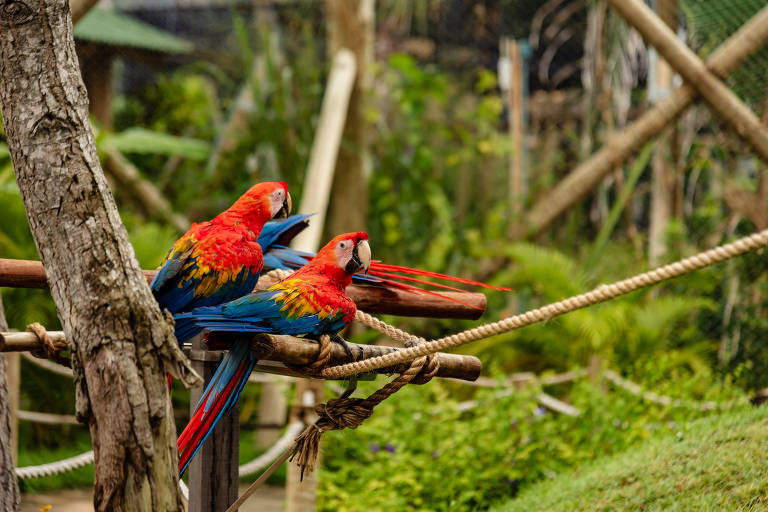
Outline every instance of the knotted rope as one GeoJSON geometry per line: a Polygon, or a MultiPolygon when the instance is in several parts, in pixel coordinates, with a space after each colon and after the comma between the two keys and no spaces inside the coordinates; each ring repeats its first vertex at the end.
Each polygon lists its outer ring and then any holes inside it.
{"type": "Polygon", "coordinates": [[[331,399],[326,403],[317,405],[314,410],[318,416],[318,420],[308,426],[296,439],[293,447],[290,452],[290,461],[294,461],[300,467],[302,480],[305,472],[312,472],[316,464],[320,441],[324,432],[330,430],[342,430],[346,428],[354,429],[361,425],[373,413],[373,409],[384,400],[415,379],[419,375],[425,384],[436,373],[439,363],[430,367],[427,360],[436,358],[419,357],[413,361],[407,370],[378,390],[366,398],[345,398],[331,399]],[[427,367],[426,373],[420,376],[422,370],[427,367]]]}
{"type": "Polygon", "coordinates": [[[331,358],[332,344],[331,339],[329,335],[321,335],[318,340],[316,340],[319,345],[319,352],[314,362],[304,365],[285,364],[287,366],[308,376],[318,375],[322,369],[327,366],[331,358]]]}
{"type": "Polygon", "coordinates": [[[49,359],[67,367],[71,367],[71,363],[69,359],[61,355],[62,351],[67,349],[66,340],[54,341],[48,334],[45,328],[39,323],[35,322],[27,326],[27,331],[35,335],[40,342],[40,348],[31,352],[32,355],[41,359],[49,359]]]}
{"type": "Polygon", "coordinates": [[[328,379],[336,379],[355,374],[391,366],[433,353],[511,331],[605,301],[726,260],[768,245],[768,229],[728,244],[714,248],[690,257],[609,285],[602,285],[589,292],[575,296],[526,312],[442,338],[424,343],[388,354],[324,369],[319,376],[328,379]]]}

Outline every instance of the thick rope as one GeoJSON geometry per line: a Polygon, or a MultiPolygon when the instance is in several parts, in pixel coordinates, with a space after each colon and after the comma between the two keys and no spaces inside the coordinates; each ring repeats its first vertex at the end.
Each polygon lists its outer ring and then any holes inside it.
{"type": "Polygon", "coordinates": [[[94,453],[92,450],[82,454],[58,461],[40,465],[23,467],[15,469],[16,477],[23,479],[37,478],[54,475],[70,471],[85,466],[94,462],[94,453]]]}
{"type": "Polygon", "coordinates": [[[300,478],[303,479],[303,475],[314,470],[319,450],[319,445],[324,432],[330,430],[341,430],[347,428],[356,428],[372,415],[374,407],[416,378],[427,364],[427,357],[420,357],[413,361],[408,369],[393,380],[367,398],[345,398],[333,399],[324,404],[319,404],[314,408],[319,419],[308,426],[296,439],[290,454],[290,461],[294,461],[300,467],[300,478]]]}
{"type": "Polygon", "coordinates": [[[68,358],[61,355],[62,351],[68,348],[65,341],[54,342],[45,329],[41,324],[35,322],[27,326],[27,331],[32,333],[37,337],[41,344],[41,348],[30,352],[36,357],[43,359],[49,359],[63,366],[71,367],[71,363],[68,358]]]}
{"type": "Polygon", "coordinates": [[[331,358],[332,346],[330,335],[321,335],[317,341],[320,347],[317,357],[312,363],[303,366],[287,365],[291,367],[299,370],[308,375],[317,375],[323,368],[327,366],[331,358]]]}
{"type": "Polygon", "coordinates": [[[324,369],[319,376],[328,379],[337,379],[354,374],[372,371],[379,368],[388,367],[420,357],[489,337],[505,333],[624,295],[645,287],[659,283],[726,260],[768,245],[768,229],[736,241],[618,282],[608,285],[602,285],[589,292],[582,294],[489,324],[484,325],[442,338],[424,343],[388,354],[324,369]]]}

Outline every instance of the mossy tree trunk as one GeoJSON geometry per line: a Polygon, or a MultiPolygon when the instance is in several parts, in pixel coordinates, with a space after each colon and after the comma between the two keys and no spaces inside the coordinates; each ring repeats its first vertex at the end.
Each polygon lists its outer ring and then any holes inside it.
{"type": "Polygon", "coordinates": [[[188,385],[198,381],[177,345],[170,321],[161,312],[144,279],[101,169],[88,119],[88,104],[75,51],[69,7],[66,0],[0,0],[0,105],[17,180],[32,231],[71,351],[76,390],[78,419],[89,425],[95,453],[95,506],[96,510],[179,511],[182,507],[177,481],[178,462],[175,427],[165,378],[169,370],[188,385]]]}

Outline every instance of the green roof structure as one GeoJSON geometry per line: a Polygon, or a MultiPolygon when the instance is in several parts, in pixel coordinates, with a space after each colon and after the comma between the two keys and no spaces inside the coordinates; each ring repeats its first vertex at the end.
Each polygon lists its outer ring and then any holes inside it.
{"type": "Polygon", "coordinates": [[[135,48],[158,52],[174,54],[183,54],[190,53],[193,49],[192,43],[137,19],[126,14],[102,9],[92,9],[74,26],[74,35],[77,40],[109,45],[135,48]]]}

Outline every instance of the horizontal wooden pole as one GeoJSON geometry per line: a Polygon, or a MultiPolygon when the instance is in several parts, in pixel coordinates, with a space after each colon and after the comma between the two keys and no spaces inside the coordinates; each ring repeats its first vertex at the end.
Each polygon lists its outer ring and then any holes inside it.
{"type": "MultiPolygon", "coordinates": [[[[319,350],[319,344],[312,340],[283,335],[258,334],[249,338],[260,361],[256,369],[276,374],[303,377],[302,373],[284,365],[306,365],[316,360],[319,350]],[[273,361],[281,364],[275,365],[264,362],[273,361]]],[[[440,366],[437,377],[458,379],[468,381],[475,381],[481,373],[482,365],[478,357],[444,353],[437,353],[440,366]]],[[[28,332],[0,332],[0,352],[15,352],[36,350],[42,347],[35,334],[28,332]]],[[[368,358],[386,354],[401,349],[394,347],[367,345],[349,344],[355,357],[362,349],[362,357],[368,358]]],[[[335,365],[352,362],[339,344],[333,342],[331,354],[330,364],[335,365]]],[[[189,355],[192,359],[217,361],[221,358],[221,351],[208,351],[192,350],[189,355]]],[[[408,367],[407,362],[393,367],[376,370],[377,373],[400,373],[408,367]]],[[[60,331],[48,331],[48,335],[55,341],[64,340],[64,333],[60,331]]],[[[232,341],[240,340],[242,335],[232,335],[232,341]]]]}
{"type": "MultiPolygon", "coordinates": [[[[293,365],[305,365],[313,362],[317,357],[319,350],[319,343],[310,340],[282,335],[256,334],[252,339],[254,350],[259,352],[259,360],[272,360],[293,365]]],[[[440,366],[437,376],[443,378],[453,378],[472,382],[478,378],[482,370],[482,364],[478,357],[455,354],[437,353],[440,366]]],[[[396,347],[373,345],[361,345],[350,343],[352,354],[356,357],[362,348],[361,358],[367,358],[374,357],[400,350],[396,347]]],[[[341,345],[333,342],[329,364],[336,365],[352,362],[341,345]]],[[[393,367],[378,369],[375,373],[400,373],[408,369],[409,363],[403,363],[393,367]]],[[[301,376],[299,372],[287,368],[274,373],[301,376]]],[[[264,371],[273,367],[263,366],[264,371]]]]}
{"type": "MultiPolygon", "coordinates": [[[[321,346],[316,342],[291,336],[286,336],[266,334],[258,334],[253,336],[254,350],[259,351],[259,359],[273,360],[294,365],[304,365],[315,361],[321,346]]],[[[437,356],[441,366],[436,375],[439,377],[474,381],[480,376],[483,366],[479,359],[473,356],[468,356],[438,352],[437,356]]],[[[361,358],[366,359],[387,354],[400,350],[399,348],[380,345],[358,345],[354,343],[350,343],[353,355],[357,357],[362,348],[361,358]]],[[[352,362],[342,346],[334,342],[331,349],[331,359],[329,364],[334,365],[352,362]]],[[[410,366],[407,362],[388,368],[381,368],[375,373],[402,373],[410,366]]],[[[302,375],[288,368],[291,372],[281,373],[285,375],[302,375]]]]}
{"type": "MultiPolygon", "coordinates": [[[[41,349],[42,345],[36,335],[30,332],[0,332],[0,352],[19,352],[32,351],[41,349]]],[[[62,341],[65,339],[63,331],[47,331],[47,333],[54,342],[62,341]]]]}
{"type": "MultiPolygon", "coordinates": [[[[381,287],[353,285],[347,288],[347,292],[361,310],[375,314],[390,314],[403,316],[442,318],[479,319],[486,308],[486,297],[482,293],[440,292],[443,296],[463,302],[464,304],[426,294],[414,293],[381,287]]],[[[30,288],[47,289],[48,285],[43,267],[40,261],[8,259],[0,258],[0,287],[30,288]]],[[[145,277],[149,281],[155,276],[156,270],[143,270],[145,277]]],[[[264,287],[273,281],[263,276],[258,286],[264,287]]]]}

